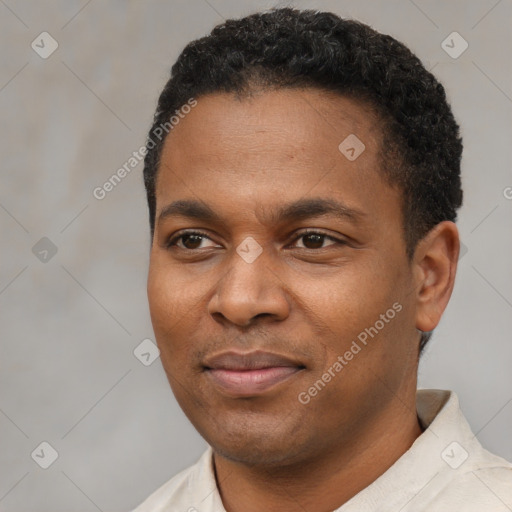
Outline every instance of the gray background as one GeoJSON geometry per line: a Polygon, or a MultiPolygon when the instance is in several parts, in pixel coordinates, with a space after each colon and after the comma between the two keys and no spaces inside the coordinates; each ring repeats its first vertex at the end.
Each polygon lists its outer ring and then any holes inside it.
{"type": "MultiPolygon", "coordinates": [[[[159,93],[167,79],[170,67],[187,41],[205,34],[225,19],[276,5],[270,1],[205,0],[169,1],[80,0],[42,1],[0,0],[0,107],[2,112],[0,215],[1,237],[0,276],[0,510],[12,512],[123,511],[134,507],[172,475],[194,462],[206,447],[175,403],[159,360],[146,367],[132,353],[142,340],[153,337],[146,301],[145,282],[147,274],[149,239],[141,163],[101,202],[93,197],[92,190],[101,185],[144,143],[159,93]],[[43,440],[51,444],[60,456],[48,469],[41,469],[30,456],[43,440]],[[60,46],[48,59],[42,59],[30,46],[43,30],[49,32],[60,46]],[[42,262],[31,251],[40,238],[48,237],[59,251],[42,262]]],[[[463,410],[482,443],[490,450],[512,460],[512,270],[512,199],[511,148],[511,0],[448,1],[436,0],[337,1],[296,1],[294,6],[324,9],[361,20],[405,42],[443,82],[463,131],[465,151],[463,164],[465,199],[458,224],[467,252],[461,259],[453,297],[420,366],[420,386],[457,390],[463,410]],[[449,56],[440,45],[452,31],[458,31],[470,46],[457,60],[449,56]]]]}

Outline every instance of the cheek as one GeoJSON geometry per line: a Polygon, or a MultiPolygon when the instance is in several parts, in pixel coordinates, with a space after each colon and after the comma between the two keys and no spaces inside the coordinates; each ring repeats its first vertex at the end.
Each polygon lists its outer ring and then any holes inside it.
{"type": "Polygon", "coordinates": [[[152,256],[148,275],[147,292],[151,319],[158,345],[162,353],[163,362],[170,355],[176,356],[180,350],[180,344],[186,346],[187,338],[178,334],[184,330],[190,329],[190,323],[193,316],[194,308],[198,308],[197,293],[192,282],[184,282],[183,276],[178,272],[174,272],[172,268],[162,263],[160,258],[152,256]]]}
{"type": "Polygon", "coordinates": [[[149,305],[152,317],[158,324],[168,328],[178,321],[186,321],[187,315],[189,318],[207,293],[208,281],[204,275],[195,274],[188,269],[184,269],[172,263],[166,252],[155,249],[151,256],[149,268],[147,289],[149,305]]]}
{"type": "Polygon", "coordinates": [[[311,316],[310,320],[334,342],[336,350],[341,349],[365,328],[375,323],[379,316],[393,305],[393,285],[387,282],[385,278],[386,272],[377,265],[371,266],[362,262],[341,269],[327,279],[303,279],[300,294],[300,301],[304,303],[305,309],[311,316]]]}

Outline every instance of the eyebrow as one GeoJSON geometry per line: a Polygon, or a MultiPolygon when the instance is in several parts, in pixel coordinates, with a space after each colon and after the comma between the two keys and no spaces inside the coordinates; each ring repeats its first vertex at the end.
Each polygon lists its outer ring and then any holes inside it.
{"type": "MultiPolygon", "coordinates": [[[[293,220],[304,220],[315,217],[326,216],[330,216],[344,220],[348,220],[356,224],[366,215],[363,211],[349,207],[339,202],[332,199],[320,198],[310,198],[306,199],[300,199],[291,203],[280,206],[275,210],[264,212],[269,222],[278,223],[293,220]]],[[[197,200],[177,200],[164,207],[157,218],[159,222],[171,217],[179,216],[197,220],[215,222],[223,222],[222,217],[206,204],[197,200]]]]}

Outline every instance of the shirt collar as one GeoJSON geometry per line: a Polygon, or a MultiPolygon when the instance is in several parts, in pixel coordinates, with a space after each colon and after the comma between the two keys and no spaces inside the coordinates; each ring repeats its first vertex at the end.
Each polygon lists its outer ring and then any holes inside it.
{"type": "Polygon", "coordinates": [[[483,449],[473,434],[469,425],[463,415],[456,394],[451,391],[425,389],[416,391],[416,406],[418,417],[424,431],[404,454],[384,473],[371,484],[334,512],[373,512],[377,510],[392,510],[404,512],[411,510],[418,510],[452,480],[458,476],[458,471],[465,471],[467,466],[463,467],[470,452],[476,463],[483,449]]]}

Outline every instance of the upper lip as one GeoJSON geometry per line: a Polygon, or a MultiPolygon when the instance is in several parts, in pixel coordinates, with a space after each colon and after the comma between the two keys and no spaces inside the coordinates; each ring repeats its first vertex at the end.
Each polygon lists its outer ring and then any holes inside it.
{"type": "Polygon", "coordinates": [[[226,351],[206,359],[203,365],[206,369],[221,369],[234,371],[253,370],[276,367],[299,367],[304,368],[304,365],[294,359],[275,353],[260,351],[255,351],[242,353],[234,351],[226,351]]]}

